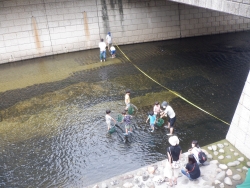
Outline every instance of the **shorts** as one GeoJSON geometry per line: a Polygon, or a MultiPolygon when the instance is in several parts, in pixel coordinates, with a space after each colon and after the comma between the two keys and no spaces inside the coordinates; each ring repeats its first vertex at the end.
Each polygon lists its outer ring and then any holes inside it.
{"type": "Polygon", "coordinates": [[[127,110],[130,106],[130,103],[126,104],[126,108],[127,110]]]}
{"type": "Polygon", "coordinates": [[[154,127],[154,124],[150,124],[151,127],[154,127]]]}
{"type": "Polygon", "coordinates": [[[125,129],[130,129],[131,127],[131,125],[129,124],[125,124],[125,129]]]}
{"type": "Polygon", "coordinates": [[[116,51],[114,50],[115,51],[111,51],[111,55],[114,55],[116,51]]]}
{"type": "Polygon", "coordinates": [[[176,116],[173,118],[171,118],[169,119],[170,127],[173,127],[176,120],[176,116]]]}
{"type": "Polygon", "coordinates": [[[109,129],[111,126],[111,122],[106,122],[109,129]]]}

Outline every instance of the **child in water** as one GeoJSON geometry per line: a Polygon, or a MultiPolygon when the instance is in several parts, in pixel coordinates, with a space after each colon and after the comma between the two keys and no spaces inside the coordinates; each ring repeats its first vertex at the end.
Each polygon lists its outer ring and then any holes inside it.
{"type": "Polygon", "coordinates": [[[111,127],[111,120],[115,121],[113,122],[116,123],[115,119],[113,119],[110,115],[111,111],[110,110],[106,110],[106,114],[105,117],[108,128],[108,131],[111,127]]]}
{"type": "Polygon", "coordinates": [[[147,124],[148,120],[150,120],[150,125],[152,130],[150,131],[153,132],[154,132],[154,126],[156,122],[156,114],[155,116],[153,111],[152,111],[148,113],[150,114],[149,115],[146,121],[147,124]]]}
{"type": "Polygon", "coordinates": [[[132,132],[131,120],[132,116],[128,114],[128,111],[126,110],[122,112],[123,118],[123,122],[125,122],[125,126],[126,134],[128,134],[128,132],[132,132]],[[131,131],[128,131],[129,130],[131,131]]]}
{"type": "Polygon", "coordinates": [[[110,49],[110,51],[112,58],[115,58],[116,56],[116,50],[114,46],[112,45],[110,49]]]}

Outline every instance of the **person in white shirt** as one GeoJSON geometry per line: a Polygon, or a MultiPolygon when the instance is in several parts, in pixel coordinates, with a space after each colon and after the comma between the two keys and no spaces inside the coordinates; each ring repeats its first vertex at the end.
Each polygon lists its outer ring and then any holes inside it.
{"type": "Polygon", "coordinates": [[[103,60],[105,63],[106,59],[106,44],[102,38],[100,42],[99,41],[100,55],[100,59],[101,63],[103,60]]]}
{"type": "Polygon", "coordinates": [[[161,116],[160,118],[169,116],[168,127],[169,129],[170,127],[170,133],[166,135],[172,135],[173,133],[173,127],[176,120],[176,116],[174,111],[172,107],[168,105],[168,104],[165,100],[162,104],[162,107],[166,109],[162,112],[161,111],[161,116]]]}
{"type": "Polygon", "coordinates": [[[105,117],[108,129],[108,131],[111,127],[111,120],[115,121],[113,122],[116,123],[115,119],[110,116],[111,111],[110,110],[106,110],[106,114],[105,117]]]}
{"type": "Polygon", "coordinates": [[[125,110],[129,110],[128,109],[130,106],[130,90],[127,90],[125,96],[125,103],[126,105],[125,110]]]}
{"type": "Polygon", "coordinates": [[[106,37],[106,43],[108,47],[109,52],[110,50],[111,45],[112,47],[112,39],[111,34],[109,31],[106,37]]]}

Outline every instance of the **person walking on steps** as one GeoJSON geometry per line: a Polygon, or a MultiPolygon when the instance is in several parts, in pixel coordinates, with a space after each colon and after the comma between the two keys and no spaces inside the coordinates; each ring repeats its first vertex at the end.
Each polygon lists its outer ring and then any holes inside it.
{"type": "Polygon", "coordinates": [[[173,131],[175,122],[176,120],[176,116],[174,111],[172,107],[165,101],[163,101],[162,105],[161,103],[162,107],[165,109],[162,113],[161,111],[161,116],[160,118],[169,116],[168,127],[166,127],[170,129],[170,133],[166,135],[173,135],[173,131]]]}
{"type": "Polygon", "coordinates": [[[105,63],[106,59],[106,44],[102,38],[100,42],[99,41],[100,55],[100,59],[101,63],[103,60],[105,63]]]}

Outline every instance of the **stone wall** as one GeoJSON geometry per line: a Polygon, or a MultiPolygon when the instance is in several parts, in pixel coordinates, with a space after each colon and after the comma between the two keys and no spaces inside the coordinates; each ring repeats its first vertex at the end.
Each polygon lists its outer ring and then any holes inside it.
{"type": "Polygon", "coordinates": [[[117,45],[127,44],[170,39],[193,36],[240,31],[250,29],[250,19],[210,10],[176,3],[164,0],[70,0],[0,0],[0,64],[15,61],[56,54],[95,48],[97,48],[100,38],[104,38],[110,30],[117,45]]]}
{"type": "Polygon", "coordinates": [[[186,4],[200,7],[217,11],[228,13],[235,15],[246,17],[250,18],[250,0],[169,0],[169,1],[186,4]]]}
{"type": "Polygon", "coordinates": [[[237,107],[234,116],[232,120],[231,125],[227,134],[226,139],[230,142],[240,151],[247,157],[250,159],[250,144],[249,146],[250,140],[250,71],[243,90],[237,107]]]}

